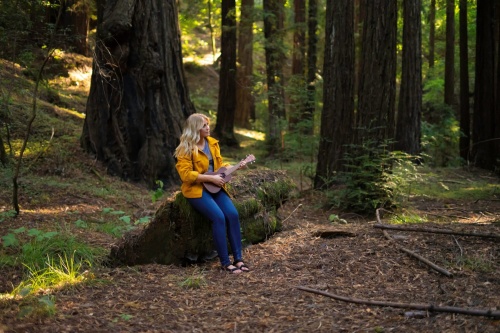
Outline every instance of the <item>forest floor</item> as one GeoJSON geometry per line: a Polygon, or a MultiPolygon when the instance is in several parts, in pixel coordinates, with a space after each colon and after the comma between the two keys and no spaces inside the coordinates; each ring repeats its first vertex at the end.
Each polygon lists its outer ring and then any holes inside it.
{"type": "MultiPolygon", "coordinates": [[[[398,244],[417,253],[452,273],[452,278],[441,274],[400,250],[384,236],[382,230],[374,228],[375,220],[367,220],[355,215],[341,215],[349,222],[344,225],[329,223],[329,212],[317,207],[322,195],[308,190],[299,197],[285,203],[279,212],[285,223],[283,230],[261,244],[251,245],[244,250],[244,256],[252,270],[248,273],[233,275],[220,271],[217,261],[185,267],[154,265],[112,268],[95,268],[93,281],[73,288],[54,292],[57,310],[51,317],[19,317],[23,301],[0,302],[0,331],[13,332],[299,332],[500,332],[500,320],[483,316],[415,310],[409,306],[400,308],[357,304],[341,301],[299,289],[303,287],[351,298],[377,301],[454,307],[483,310],[500,310],[500,245],[498,239],[417,232],[388,231],[398,244]],[[337,231],[331,237],[318,237],[317,230],[337,231]],[[201,282],[198,289],[185,283],[196,279],[201,282]]],[[[470,233],[475,232],[500,234],[500,203],[497,199],[474,202],[437,202],[430,200],[419,200],[414,203],[422,215],[433,216],[442,222],[419,224],[419,227],[444,229],[470,233]]],[[[1,225],[1,232],[17,226],[54,227],[54,220],[59,223],[76,218],[68,213],[77,211],[80,219],[89,219],[104,207],[119,204],[53,190],[50,207],[25,207],[26,212],[16,219],[1,225]]],[[[117,239],[103,234],[85,232],[80,238],[109,249],[117,239]]],[[[19,271],[3,270],[0,280],[3,286],[19,283],[19,271]]],[[[121,203],[124,209],[138,210],[133,201],[121,203]]],[[[462,173],[467,177],[488,176],[480,173],[462,173]]],[[[127,184],[123,190],[141,191],[127,184]]]]}
{"type": "MultiPolygon", "coordinates": [[[[21,299],[0,299],[0,332],[357,332],[500,332],[500,319],[480,315],[431,311],[418,311],[408,304],[415,304],[468,309],[500,311],[500,243],[498,238],[473,236],[388,230],[393,240],[387,239],[381,229],[375,228],[376,218],[330,211],[324,208],[324,195],[304,187],[299,195],[288,201],[278,210],[283,222],[283,230],[262,243],[244,248],[244,257],[252,272],[233,275],[221,271],[217,260],[190,266],[148,265],[116,268],[94,267],[86,282],[75,287],[49,291],[55,297],[56,311],[52,316],[21,315],[29,303],[21,299]],[[340,301],[323,294],[306,291],[302,287],[325,293],[363,300],[397,303],[402,306],[379,306],[340,301]],[[445,276],[399,249],[401,245],[450,272],[452,277],[445,276]],[[346,220],[346,224],[331,223],[329,217],[334,213],[346,220]]],[[[120,240],[108,233],[75,227],[75,221],[100,222],[104,208],[111,207],[134,216],[152,215],[161,202],[151,203],[150,193],[144,186],[123,182],[106,174],[105,169],[80,150],[76,139],[72,150],[52,160],[47,155],[37,160],[36,172],[21,177],[21,193],[22,213],[16,218],[5,217],[0,223],[0,236],[22,226],[44,230],[63,230],[90,244],[108,249],[120,240]]],[[[478,170],[448,169],[435,171],[429,182],[442,182],[449,192],[463,190],[472,182],[485,181],[492,186],[491,198],[481,199],[439,199],[423,196],[410,196],[404,206],[414,214],[427,218],[428,222],[410,225],[419,228],[432,228],[467,233],[500,234],[500,182],[497,176],[478,170]]],[[[22,281],[22,271],[4,266],[0,275],[0,293],[9,292],[22,281]]],[[[10,178],[3,175],[0,179],[0,212],[10,210],[10,178]]],[[[387,213],[380,222],[386,223],[387,213]]]]}

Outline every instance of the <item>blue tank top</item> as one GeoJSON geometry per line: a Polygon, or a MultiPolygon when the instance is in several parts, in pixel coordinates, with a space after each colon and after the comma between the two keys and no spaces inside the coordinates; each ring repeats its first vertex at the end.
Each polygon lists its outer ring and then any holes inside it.
{"type": "Polygon", "coordinates": [[[214,163],[212,155],[209,149],[208,141],[205,138],[205,144],[203,150],[202,150],[208,158],[209,159],[209,163],[208,172],[213,172],[214,170],[214,163]]]}

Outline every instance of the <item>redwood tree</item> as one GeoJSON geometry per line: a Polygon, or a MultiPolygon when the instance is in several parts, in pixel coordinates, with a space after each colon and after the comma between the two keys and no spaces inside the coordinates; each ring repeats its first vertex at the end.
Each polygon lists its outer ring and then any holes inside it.
{"type": "Polygon", "coordinates": [[[403,30],[402,71],[396,131],[396,148],[407,153],[415,155],[420,154],[420,129],[422,105],[422,71],[421,48],[421,0],[403,0],[403,30]]]}
{"type": "Polygon", "coordinates": [[[237,72],[236,101],[235,124],[248,129],[251,127],[250,120],[255,120],[255,101],[252,93],[253,87],[253,82],[252,78],[253,72],[253,33],[254,11],[254,0],[242,0],[241,5],[239,28],[238,33],[237,72]]]}
{"type": "MultiPolygon", "coordinates": [[[[397,0],[365,0],[364,4],[363,33],[362,39],[361,68],[358,97],[357,127],[368,130],[373,141],[381,143],[386,139],[394,139],[394,128],[396,81],[396,42],[397,20],[397,0]]],[[[366,137],[358,136],[357,143],[362,142],[366,137]]]]}
{"type": "Polygon", "coordinates": [[[92,77],[81,141],[83,148],[105,164],[109,172],[129,180],[145,180],[151,187],[159,178],[167,185],[179,181],[175,169],[175,161],[172,154],[177,144],[184,120],[194,109],[189,99],[182,64],[181,47],[176,4],[175,0],[98,1],[98,26],[92,77]]]}
{"type": "Polygon", "coordinates": [[[308,17],[307,24],[308,22],[307,47],[307,72],[306,76],[307,84],[307,104],[305,112],[303,114],[303,120],[308,120],[308,125],[305,130],[304,133],[312,135],[314,131],[314,126],[313,122],[316,103],[316,85],[317,59],[317,50],[318,38],[317,34],[318,26],[318,4],[317,0],[309,0],[308,13],[308,17]]]}
{"type": "Polygon", "coordinates": [[[268,148],[268,152],[271,156],[280,150],[282,138],[282,132],[286,115],[285,112],[283,64],[285,60],[284,48],[283,44],[284,38],[284,0],[264,0],[263,4],[264,10],[265,57],[266,59],[266,69],[268,96],[268,126],[266,138],[268,148]]]}
{"type": "Polygon", "coordinates": [[[304,96],[301,92],[305,89],[305,60],[306,56],[305,47],[306,42],[305,23],[305,14],[306,4],[305,0],[294,0],[294,20],[292,64],[292,78],[295,91],[293,91],[290,97],[289,128],[295,130],[301,119],[301,115],[305,110],[305,103],[304,96]]]}
{"type": "Polygon", "coordinates": [[[324,82],[323,100],[324,104],[321,118],[320,142],[315,182],[315,187],[320,188],[325,185],[335,172],[341,170],[344,162],[343,158],[347,149],[346,145],[352,143],[354,122],[354,62],[355,58],[354,41],[354,6],[352,0],[340,0],[327,2],[325,38],[325,53],[323,70],[324,82]]]}
{"type": "Polygon", "coordinates": [[[222,0],[222,7],[221,14],[222,18],[221,55],[221,65],[219,83],[219,93],[217,117],[217,122],[214,131],[214,135],[220,140],[222,144],[233,146],[238,144],[234,134],[234,125],[236,102],[236,29],[235,6],[235,0],[222,0]]]}
{"type": "Polygon", "coordinates": [[[498,73],[499,67],[497,62],[500,58],[498,52],[498,42],[497,35],[500,24],[498,20],[499,3],[488,0],[478,0],[477,5],[476,34],[476,64],[474,113],[473,117],[472,150],[472,161],[476,166],[491,170],[499,166],[500,152],[500,106],[498,100],[500,96],[499,92],[498,73]]]}
{"type": "Polygon", "coordinates": [[[446,0],[446,42],[445,65],[445,81],[444,100],[445,104],[451,106],[455,105],[454,89],[455,79],[455,72],[454,67],[455,63],[454,56],[455,52],[454,48],[455,44],[455,4],[454,0],[446,0]]]}
{"type": "Polygon", "coordinates": [[[460,41],[460,128],[461,134],[459,144],[461,158],[465,161],[469,158],[470,142],[470,114],[469,91],[469,77],[468,68],[469,64],[468,55],[468,38],[467,9],[467,0],[460,0],[459,2],[460,10],[459,23],[460,41]]]}

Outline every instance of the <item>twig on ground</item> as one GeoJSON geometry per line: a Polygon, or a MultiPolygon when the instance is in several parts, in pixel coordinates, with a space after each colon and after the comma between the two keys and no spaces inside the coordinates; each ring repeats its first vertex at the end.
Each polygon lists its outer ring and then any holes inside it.
{"type": "Polygon", "coordinates": [[[398,244],[387,232],[386,230],[383,230],[384,236],[389,240],[395,244],[400,250],[414,257],[427,265],[438,272],[448,277],[452,277],[453,275],[452,273],[443,268],[442,268],[423,257],[410,250],[407,249],[398,244]]]}
{"type": "MultiPolygon", "coordinates": [[[[449,277],[451,277],[454,275],[452,273],[440,267],[421,256],[403,247],[399,244],[388,234],[386,230],[382,230],[385,237],[393,243],[402,251],[416,258],[430,267],[442,274],[449,277]]],[[[378,208],[376,211],[377,222],[378,220],[380,226],[381,225],[382,225],[380,217],[380,211],[378,208]]],[[[377,227],[377,224],[373,226],[377,227]]]]}
{"type": "Polygon", "coordinates": [[[285,218],[282,222],[283,223],[292,216],[295,211],[303,205],[301,204],[299,204],[289,215],[289,216],[285,218]]]}
{"type": "Polygon", "coordinates": [[[381,224],[379,220],[379,223],[374,225],[375,228],[395,230],[403,231],[418,232],[430,233],[441,234],[445,234],[461,236],[470,236],[486,238],[493,238],[500,239],[500,235],[491,233],[484,233],[466,232],[462,232],[445,229],[415,227],[397,226],[381,224]]]}
{"type": "Polygon", "coordinates": [[[455,236],[452,236],[455,242],[460,250],[460,257],[463,257],[463,250],[455,236]]]}
{"type": "Polygon", "coordinates": [[[495,318],[500,318],[500,311],[492,310],[469,309],[457,307],[445,306],[438,306],[431,304],[422,304],[402,303],[379,301],[365,300],[336,295],[302,286],[296,287],[300,290],[317,294],[332,298],[341,301],[359,304],[381,306],[421,310],[432,312],[438,312],[455,313],[476,316],[485,316],[495,318]]]}

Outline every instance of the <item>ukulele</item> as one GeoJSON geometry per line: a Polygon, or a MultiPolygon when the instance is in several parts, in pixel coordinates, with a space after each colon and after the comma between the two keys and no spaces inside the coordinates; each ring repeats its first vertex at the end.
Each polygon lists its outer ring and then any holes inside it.
{"type": "MultiPolygon", "coordinates": [[[[231,179],[231,174],[239,168],[243,162],[250,163],[255,161],[255,157],[253,155],[249,155],[244,159],[242,160],[237,164],[228,169],[226,167],[222,167],[217,170],[218,171],[212,172],[207,172],[204,174],[209,175],[216,175],[220,174],[224,179],[226,183],[230,181],[231,179]]],[[[216,193],[220,191],[221,187],[218,186],[210,182],[204,182],[203,185],[205,189],[212,193],[216,193]]]]}

